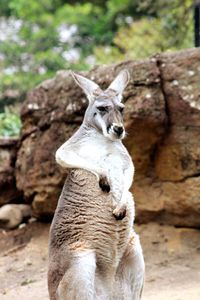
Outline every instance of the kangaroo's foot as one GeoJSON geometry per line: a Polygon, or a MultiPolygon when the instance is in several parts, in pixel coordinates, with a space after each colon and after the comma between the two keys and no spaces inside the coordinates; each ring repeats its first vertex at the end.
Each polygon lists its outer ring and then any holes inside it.
{"type": "Polygon", "coordinates": [[[103,175],[100,175],[99,181],[99,185],[103,192],[109,193],[110,191],[110,187],[107,177],[103,175]]]}
{"type": "Polygon", "coordinates": [[[122,220],[126,215],[126,205],[124,204],[122,205],[117,205],[117,207],[113,210],[113,214],[117,221],[118,220],[122,220]]]}

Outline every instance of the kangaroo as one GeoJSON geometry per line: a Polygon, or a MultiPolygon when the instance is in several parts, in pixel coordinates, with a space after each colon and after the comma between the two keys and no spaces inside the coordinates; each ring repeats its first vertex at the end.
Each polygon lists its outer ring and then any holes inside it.
{"type": "Polygon", "coordinates": [[[50,300],[137,300],[141,299],[142,290],[144,278],[144,263],[142,251],[140,244],[139,238],[133,229],[134,213],[134,202],[130,193],[127,195],[126,216],[120,221],[115,218],[112,213],[113,208],[112,197],[112,193],[106,193],[101,190],[94,174],[85,170],[75,169],[70,172],[65,183],[60,197],[58,203],[50,230],[49,250],[48,285],[50,300]]]}
{"type": "Polygon", "coordinates": [[[89,100],[89,104],[84,117],[83,123],[75,134],[58,149],[56,153],[56,162],[65,168],[80,168],[92,172],[96,175],[103,190],[107,191],[111,190],[113,197],[113,213],[117,219],[121,219],[125,216],[126,210],[126,200],[129,189],[131,187],[134,173],[134,167],[131,158],[128,153],[121,140],[125,137],[125,130],[123,124],[123,112],[124,106],[121,101],[123,91],[127,85],[129,80],[129,73],[124,69],[111,84],[106,91],[102,91],[98,85],[92,81],[77,74],[71,73],[75,80],[86,94],[89,100]]]}
{"type": "Polygon", "coordinates": [[[128,82],[129,76],[127,71],[122,71],[112,83],[106,91],[102,91],[96,83],[77,74],[72,75],[87,95],[89,102],[82,125],[74,135],[56,151],[56,161],[63,167],[71,169],[61,193],[50,230],[49,251],[48,285],[50,300],[140,300],[141,296],[144,278],[144,261],[139,238],[133,229],[134,215],[134,204],[132,196],[129,190],[132,182],[134,170],[132,161],[126,149],[121,142],[125,135],[122,113],[124,106],[121,102],[122,93],[128,82]]]}

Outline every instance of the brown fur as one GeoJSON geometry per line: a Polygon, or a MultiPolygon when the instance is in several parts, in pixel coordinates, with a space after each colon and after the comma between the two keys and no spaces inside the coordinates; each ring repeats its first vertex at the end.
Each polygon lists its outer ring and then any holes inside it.
{"type": "Polygon", "coordinates": [[[96,273],[110,276],[114,276],[123,256],[127,257],[129,250],[127,250],[128,244],[133,244],[134,240],[131,234],[133,219],[133,209],[132,205],[128,206],[126,217],[120,221],[116,220],[112,213],[113,210],[111,194],[106,193],[101,190],[95,176],[91,172],[78,169],[71,171],[64,185],[58,204],[50,230],[49,253],[49,260],[48,281],[50,300],[56,300],[56,292],[60,282],[67,270],[70,270],[71,263],[76,255],[76,252],[80,253],[81,251],[94,250],[96,254],[96,273]]]}

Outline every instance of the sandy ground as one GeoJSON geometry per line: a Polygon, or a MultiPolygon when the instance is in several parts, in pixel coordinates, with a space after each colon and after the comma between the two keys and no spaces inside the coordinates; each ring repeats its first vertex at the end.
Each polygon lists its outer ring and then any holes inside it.
{"type": "MultiPolygon", "coordinates": [[[[146,262],[146,278],[144,291],[142,300],[200,300],[200,231],[191,229],[181,228],[176,228],[168,226],[161,226],[153,223],[146,225],[136,226],[136,231],[140,234],[146,262]]],[[[46,280],[47,266],[47,251],[49,224],[33,223],[23,228],[8,232],[0,231],[0,299],[5,300],[47,300],[48,296],[46,280]]]]}

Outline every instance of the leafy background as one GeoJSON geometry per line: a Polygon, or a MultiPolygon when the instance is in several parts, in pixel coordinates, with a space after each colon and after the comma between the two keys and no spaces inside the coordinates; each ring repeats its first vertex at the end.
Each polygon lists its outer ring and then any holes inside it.
{"type": "Polygon", "coordinates": [[[88,70],[95,65],[103,63],[107,64],[119,62],[128,59],[141,59],[162,51],[172,51],[185,48],[193,47],[193,0],[187,0],[110,0],[106,1],[100,0],[92,1],[38,0],[0,0],[0,136],[15,136],[19,135],[21,123],[19,116],[19,104],[24,100],[27,91],[43,80],[54,76],[56,72],[61,69],[88,70]]]}

